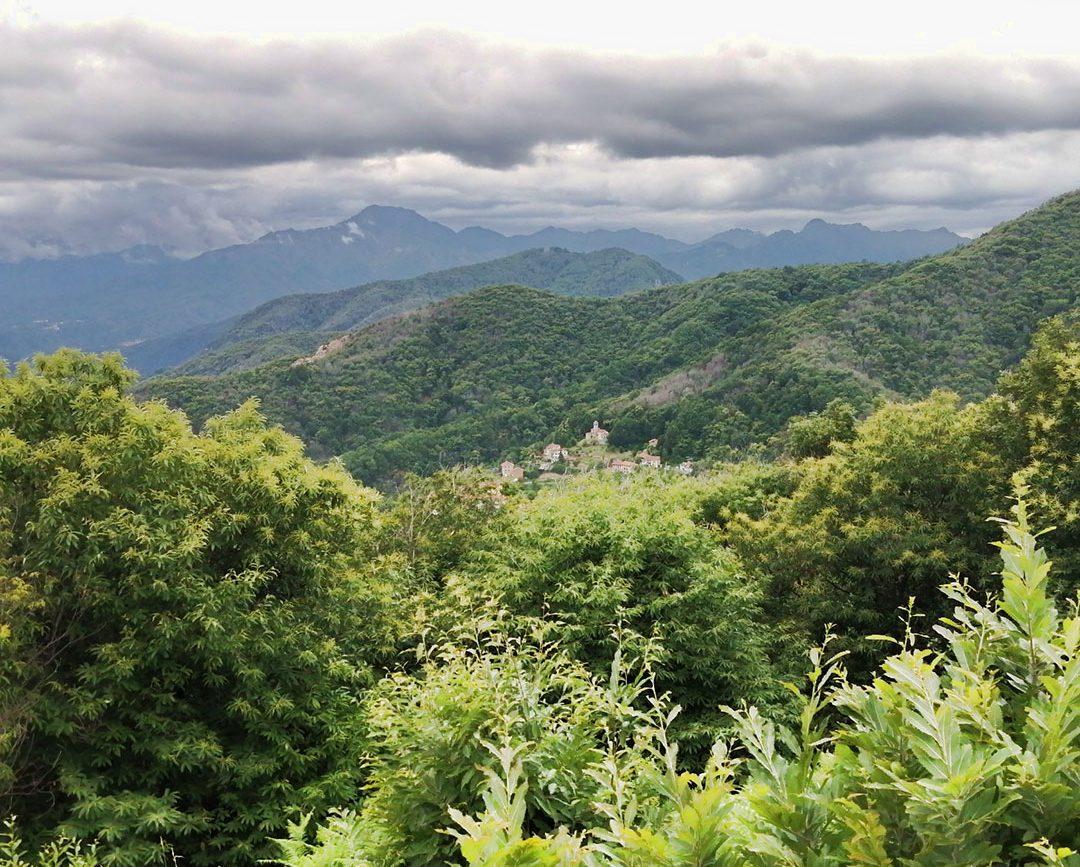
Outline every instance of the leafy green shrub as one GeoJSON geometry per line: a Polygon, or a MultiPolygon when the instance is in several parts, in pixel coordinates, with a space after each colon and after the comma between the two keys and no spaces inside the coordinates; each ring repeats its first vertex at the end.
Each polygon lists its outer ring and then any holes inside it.
{"type": "Polygon", "coordinates": [[[428,865],[452,859],[456,844],[444,831],[456,811],[471,812],[480,809],[484,777],[502,753],[493,743],[512,751],[530,790],[520,805],[519,822],[533,833],[546,834],[562,824],[590,825],[599,819],[594,803],[601,786],[589,771],[600,766],[608,749],[621,751],[623,768],[633,763],[635,738],[649,715],[638,708],[647,684],[636,678],[625,679],[620,656],[605,682],[592,676],[585,668],[549,646],[511,643],[489,636],[471,647],[447,646],[433,653],[418,677],[402,674],[388,678],[373,692],[369,704],[370,745],[368,793],[358,812],[342,812],[318,829],[315,844],[309,843],[306,822],[294,824],[289,838],[281,842],[284,861],[294,867],[330,865],[428,865]]]}
{"type": "Polygon", "coordinates": [[[909,631],[869,686],[848,684],[841,654],[817,648],[797,728],[789,729],[766,720],[752,707],[729,711],[739,730],[735,753],[719,744],[702,774],[677,773],[670,749],[658,756],[651,774],[668,799],[665,810],[644,810],[624,792],[622,774],[614,768],[606,793],[607,826],[570,827],[552,835],[534,835],[520,823],[521,805],[529,790],[512,755],[505,758],[502,777],[490,776],[484,811],[477,819],[457,815],[461,853],[469,865],[634,865],[638,867],[690,867],[694,865],[893,865],[1080,864],[1080,726],[1080,599],[1061,616],[1049,588],[1050,564],[1027,524],[1026,509],[1020,504],[1000,546],[1004,568],[1001,595],[985,602],[961,581],[943,588],[955,611],[935,627],[945,652],[931,652],[909,631]]]}
{"type": "Polygon", "coordinates": [[[591,478],[540,493],[533,501],[521,504],[506,528],[453,579],[451,590],[472,599],[494,598],[521,619],[555,617],[560,647],[601,675],[608,670],[617,648],[637,639],[659,643],[658,686],[686,709],[680,733],[687,750],[692,743],[706,750],[722,723],[717,709],[722,702],[749,699],[770,704],[782,697],[769,658],[769,642],[761,629],[760,592],[712,531],[693,521],[693,490],[644,478],[629,483],[609,478],[591,478]]]}
{"type": "Polygon", "coordinates": [[[752,571],[768,579],[767,596],[776,618],[800,624],[804,635],[819,634],[823,624],[834,623],[846,646],[858,651],[850,666],[866,673],[879,661],[879,648],[858,638],[869,633],[895,632],[897,613],[914,597],[933,615],[940,612],[936,587],[950,569],[976,580],[989,572],[992,529],[982,517],[1008,494],[1012,464],[985,436],[987,411],[983,405],[961,405],[955,395],[937,391],[926,400],[911,404],[886,404],[857,425],[853,442],[837,445],[828,456],[801,462],[792,496],[769,502],[771,508],[727,516],[725,537],[752,571]]]}
{"type": "Polygon", "coordinates": [[[849,404],[840,400],[832,400],[822,412],[798,417],[790,422],[783,438],[787,450],[794,458],[823,457],[830,453],[834,443],[849,443],[854,439],[857,419],[855,409],[849,404]]]}
{"type": "Polygon", "coordinates": [[[36,853],[27,853],[18,832],[14,819],[8,817],[3,824],[3,829],[0,833],[0,867],[98,867],[101,863],[97,857],[96,849],[92,846],[85,848],[77,841],[67,838],[56,839],[42,845],[36,853]]]}
{"type": "Polygon", "coordinates": [[[188,864],[248,863],[267,852],[266,836],[285,824],[287,810],[297,802],[316,809],[351,799],[358,783],[361,737],[360,697],[391,634],[383,613],[385,592],[364,569],[375,517],[375,498],[335,465],[320,467],[305,459],[300,441],[266,426],[251,405],[208,423],[204,435],[194,436],[185,418],[159,404],[138,404],[124,394],[132,376],[116,356],[100,358],[64,350],[0,379],[0,773],[0,813],[17,811],[30,842],[58,833],[97,842],[101,857],[110,864],[152,864],[164,840],[188,864]]]}
{"type": "Polygon", "coordinates": [[[787,462],[763,462],[746,460],[736,464],[723,465],[715,472],[698,480],[699,486],[693,501],[693,518],[696,523],[724,530],[733,519],[751,518],[759,520],[782,505],[782,501],[793,494],[800,476],[794,464],[787,462]]]}

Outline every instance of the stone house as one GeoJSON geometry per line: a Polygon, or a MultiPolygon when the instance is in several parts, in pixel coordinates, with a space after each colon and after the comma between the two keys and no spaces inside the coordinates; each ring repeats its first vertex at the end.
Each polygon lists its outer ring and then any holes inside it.
{"type": "Polygon", "coordinates": [[[502,478],[511,481],[523,481],[524,477],[524,469],[507,460],[500,463],[500,474],[502,478]]]}
{"type": "Polygon", "coordinates": [[[592,427],[585,435],[584,440],[587,444],[594,445],[606,445],[608,441],[609,431],[600,427],[598,421],[594,420],[592,427]]]}
{"type": "Polygon", "coordinates": [[[565,459],[569,457],[568,453],[560,444],[554,443],[550,443],[543,448],[542,460],[550,464],[565,459]]]}

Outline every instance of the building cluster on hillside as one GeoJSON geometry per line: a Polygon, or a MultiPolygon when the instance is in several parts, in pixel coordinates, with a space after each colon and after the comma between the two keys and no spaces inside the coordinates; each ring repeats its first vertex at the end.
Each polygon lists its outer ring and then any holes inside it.
{"type": "MultiPolygon", "coordinates": [[[[647,441],[646,447],[636,455],[636,460],[613,458],[607,462],[606,467],[609,471],[625,474],[633,473],[640,468],[657,469],[664,465],[659,454],[659,439],[653,438],[647,441]]],[[[559,443],[552,442],[543,447],[537,465],[540,472],[539,481],[552,480],[559,477],[559,473],[551,472],[559,462],[577,463],[581,458],[573,456],[568,449],[559,443]]],[[[609,438],[609,431],[601,427],[598,420],[594,420],[591,428],[584,434],[583,441],[586,445],[606,446],[609,438]]],[[[500,475],[505,481],[520,482],[525,479],[525,469],[506,459],[500,466],[500,475]]],[[[691,461],[684,461],[676,466],[676,471],[684,475],[692,475],[695,467],[691,461]]]]}
{"type": "Polygon", "coordinates": [[[639,467],[651,469],[659,468],[663,465],[661,457],[649,450],[658,450],[660,441],[656,438],[652,438],[647,443],[646,447],[636,455],[636,461],[621,459],[612,459],[608,464],[608,469],[612,471],[627,474],[634,472],[639,467]]]}
{"type": "Polygon", "coordinates": [[[561,444],[555,443],[550,443],[544,447],[540,464],[540,469],[544,471],[550,470],[553,465],[560,461],[565,461],[570,459],[570,454],[561,444]]]}

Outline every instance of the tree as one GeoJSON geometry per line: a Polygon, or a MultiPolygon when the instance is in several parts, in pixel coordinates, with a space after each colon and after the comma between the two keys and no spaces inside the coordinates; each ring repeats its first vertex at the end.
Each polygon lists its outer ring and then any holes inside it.
{"type": "Polygon", "coordinates": [[[94,840],[109,864],[148,864],[161,857],[161,841],[192,865],[248,864],[267,853],[266,836],[285,824],[288,807],[301,801],[314,810],[352,798],[358,784],[360,737],[359,698],[389,637],[381,586],[364,571],[377,500],[336,465],[318,466],[304,457],[300,441],[265,425],[252,403],[207,423],[204,434],[194,436],[184,416],[156,403],[138,404],[124,393],[133,379],[116,354],[99,358],[64,349],[0,379],[0,718],[0,812],[15,809],[30,836],[57,833],[94,840]]]}
{"type": "Polygon", "coordinates": [[[1074,314],[1048,320],[1036,335],[1031,349],[1017,368],[1003,375],[999,384],[1000,400],[991,400],[989,408],[996,422],[1013,438],[1024,480],[1031,488],[1029,498],[1031,506],[1042,522],[1056,527],[1055,539],[1059,551],[1058,568],[1068,589],[1080,588],[1080,316],[1074,314]]]}
{"type": "Polygon", "coordinates": [[[636,403],[631,405],[617,417],[611,427],[609,442],[613,448],[630,449],[641,448],[651,438],[658,435],[657,422],[645,407],[636,403]]]}
{"type": "Polygon", "coordinates": [[[939,392],[915,404],[886,404],[857,426],[853,442],[837,445],[829,456],[802,462],[794,492],[759,517],[735,516],[729,523],[725,535],[750,568],[770,581],[767,597],[776,607],[773,615],[800,623],[808,635],[818,634],[830,622],[861,651],[851,667],[865,672],[877,659],[877,646],[856,640],[865,633],[894,633],[901,628],[900,613],[912,597],[933,610],[937,587],[953,570],[968,576],[987,575],[991,527],[981,518],[1008,494],[1011,462],[985,443],[986,409],[980,405],[961,406],[955,395],[939,392]]]}
{"type": "Polygon", "coordinates": [[[855,435],[857,416],[854,408],[847,402],[837,399],[830,402],[824,411],[795,418],[789,423],[786,433],[786,449],[794,458],[823,457],[829,454],[834,444],[851,442],[855,435]]]}
{"type": "Polygon", "coordinates": [[[521,505],[506,530],[490,541],[452,577],[451,593],[473,601],[492,599],[528,624],[535,618],[550,618],[561,648],[600,675],[608,670],[619,646],[647,651],[641,642],[659,642],[658,685],[686,709],[679,732],[688,750],[706,746],[717,733],[719,703],[747,698],[770,705],[782,695],[770,663],[768,637],[761,627],[760,590],[711,530],[693,523],[693,500],[678,486],[642,478],[633,483],[594,478],[541,492],[535,500],[521,505]]]}
{"type": "Polygon", "coordinates": [[[449,570],[454,569],[487,532],[495,532],[504,522],[504,497],[499,484],[486,470],[455,468],[442,470],[426,477],[409,474],[402,486],[389,501],[379,547],[383,552],[400,554],[416,577],[438,585],[449,570]]]}

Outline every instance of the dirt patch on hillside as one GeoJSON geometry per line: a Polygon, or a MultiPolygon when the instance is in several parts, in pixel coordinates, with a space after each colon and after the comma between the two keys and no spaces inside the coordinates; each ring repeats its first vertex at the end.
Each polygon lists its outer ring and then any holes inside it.
{"type": "Polygon", "coordinates": [[[721,353],[711,358],[703,364],[675,372],[659,380],[640,393],[632,402],[647,407],[659,407],[705,390],[730,368],[726,355],[721,353]]]}

